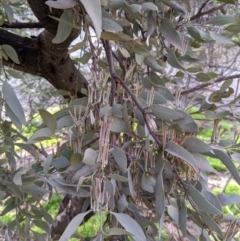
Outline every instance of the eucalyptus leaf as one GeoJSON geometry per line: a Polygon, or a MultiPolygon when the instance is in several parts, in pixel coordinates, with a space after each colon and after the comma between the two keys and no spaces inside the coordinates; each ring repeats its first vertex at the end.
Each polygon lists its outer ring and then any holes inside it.
{"type": "Polygon", "coordinates": [[[113,156],[115,161],[119,167],[122,172],[126,172],[127,170],[127,158],[125,152],[121,149],[117,147],[116,146],[112,152],[111,152],[113,156]]]}
{"type": "Polygon", "coordinates": [[[167,144],[165,149],[166,151],[174,156],[178,157],[185,161],[185,162],[191,166],[196,170],[196,163],[192,155],[185,149],[179,145],[172,141],[169,141],[167,144]]]}
{"type": "Polygon", "coordinates": [[[126,231],[132,234],[132,238],[136,241],[147,241],[146,237],[143,231],[137,222],[128,215],[127,214],[111,212],[112,215],[114,215],[118,222],[123,226],[126,231]]]}
{"type": "Polygon", "coordinates": [[[89,15],[92,21],[96,32],[97,38],[100,38],[102,30],[102,11],[101,4],[100,0],[81,0],[81,2],[86,10],[88,15],[89,15]]]}
{"type": "MultiPolygon", "coordinates": [[[[8,82],[4,82],[2,88],[2,92],[3,96],[5,99],[7,108],[9,108],[16,118],[16,122],[20,124],[15,125],[20,129],[21,129],[22,124],[25,124],[26,122],[25,116],[24,113],[22,106],[19,101],[14,91],[8,82]]],[[[14,124],[14,120],[12,120],[13,122],[14,124]]],[[[8,113],[10,114],[9,111],[8,113]]]]}
{"type": "Polygon", "coordinates": [[[222,212],[212,205],[200,192],[191,185],[190,184],[188,188],[189,192],[189,193],[192,199],[196,205],[198,209],[210,214],[215,214],[220,215],[222,212]]]}
{"type": "Polygon", "coordinates": [[[220,150],[216,149],[213,150],[216,155],[223,163],[228,169],[231,173],[239,185],[240,185],[240,177],[237,169],[233,163],[230,157],[224,152],[220,150]]]}
{"type": "Polygon", "coordinates": [[[63,14],[61,15],[60,19],[64,21],[62,21],[59,21],[58,26],[57,32],[55,37],[52,40],[53,43],[58,44],[64,42],[69,36],[72,30],[72,27],[65,23],[63,22],[65,21],[68,22],[72,23],[74,15],[73,14],[73,10],[71,9],[67,9],[69,10],[64,10],[63,14]]]}

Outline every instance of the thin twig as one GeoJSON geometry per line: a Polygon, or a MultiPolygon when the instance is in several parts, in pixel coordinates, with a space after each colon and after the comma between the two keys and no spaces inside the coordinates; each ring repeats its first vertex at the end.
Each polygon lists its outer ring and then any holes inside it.
{"type": "Polygon", "coordinates": [[[108,59],[109,65],[110,74],[112,79],[117,80],[128,93],[131,97],[133,101],[138,108],[139,110],[142,114],[147,127],[149,132],[152,136],[156,143],[160,146],[161,146],[161,142],[157,136],[155,134],[151,127],[149,122],[147,118],[147,115],[141,105],[138,101],[136,97],[129,88],[121,77],[116,74],[115,69],[113,64],[112,58],[112,53],[111,46],[109,41],[105,41],[104,46],[106,53],[108,59]]]}
{"type": "Polygon", "coordinates": [[[191,17],[190,20],[191,21],[195,20],[201,17],[202,16],[212,13],[220,9],[226,5],[226,3],[224,4],[222,4],[216,7],[214,7],[204,12],[199,12],[191,17]]]}
{"type": "MultiPolygon", "coordinates": [[[[112,51],[111,46],[109,42],[110,41],[104,41],[103,39],[103,45],[106,51],[106,56],[109,64],[109,68],[112,69],[114,69],[113,64],[112,51]]],[[[113,76],[112,74],[111,76],[111,91],[110,102],[110,106],[113,106],[115,97],[116,89],[116,80],[113,76]]],[[[110,73],[111,75],[111,70],[110,73]]]]}
{"type": "Polygon", "coordinates": [[[205,83],[192,88],[181,92],[181,96],[182,95],[188,94],[193,92],[204,88],[214,84],[217,83],[221,82],[228,79],[240,78],[240,74],[234,74],[236,75],[225,76],[221,76],[216,79],[213,83],[205,83]]]}
{"type": "MultiPolygon", "coordinates": [[[[49,156],[48,155],[44,148],[42,146],[41,149],[34,144],[31,144],[37,151],[45,157],[49,156]]],[[[13,131],[16,135],[16,136],[20,137],[23,141],[27,142],[27,138],[25,137],[20,133],[16,130],[12,128],[11,127],[11,131],[13,131]]]]}

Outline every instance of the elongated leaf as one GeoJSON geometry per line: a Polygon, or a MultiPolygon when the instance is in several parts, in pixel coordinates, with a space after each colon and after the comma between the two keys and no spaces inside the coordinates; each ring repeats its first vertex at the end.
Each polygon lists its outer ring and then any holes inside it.
{"type": "Polygon", "coordinates": [[[159,173],[157,177],[155,189],[155,197],[156,215],[156,220],[159,221],[163,215],[164,214],[165,206],[165,196],[163,180],[163,175],[164,163],[161,163],[161,167],[159,173]]]}
{"type": "Polygon", "coordinates": [[[196,163],[192,155],[186,150],[185,149],[174,142],[173,141],[169,141],[167,144],[165,149],[166,151],[174,156],[178,157],[185,161],[185,162],[191,166],[196,170],[196,163]]]}
{"type": "Polygon", "coordinates": [[[199,139],[194,137],[189,137],[191,138],[188,138],[186,142],[185,142],[183,146],[190,152],[193,153],[204,153],[209,152],[211,151],[211,147],[199,139]]]}
{"type": "Polygon", "coordinates": [[[221,211],[222,209],[220,201],[218,199],[212,192],[208,191],[202,191],[202,195],[214,206],[221,211]]]}
{"type": "Polygon", "coordinates": [[[52,132],[53,133],[54,133],[57,127],[57,122],[54,116],[46,110],[42,109],[40,109],[38,110],[42,118],[44,123],[52,132]]]}
{"type": "Polygon", "coordinates": [[[9,69],[6,70],[6,72],[14,78],[17,79],[23,79],[23,76],[18,72],[14,70],[9,68],[9,69]]]}
{"type": "Polygon", "coordinates": [[[17,53],[13,47],[9,45],[5,44],[1,45],[1,46],[3,50],[6,54],[14,63],[19,64],[20,64],[20,63],[17,53]]]}
{"type": "Polygon", "coordinates": [[[154,189],[150,182],[148,181],[145,175],[146,174],[142,175],[141,184],[142,189],[150,193],[153,193],[154,191],[154,189]]]}
{"type": "Polygon", "coordinates": [[[7,4],[3,4],[4,9],[7,16],[8,20],[10,24],[13,22],[13,11],[11,7],[7,4]]]}
{"type": "Polygon", "coordinates": [[[185,203],[181,202],[181,206],[179,210],[179,226],[181,230],[183,235],[186,236],[187,236],[187,209],[185,203]]]}
{"type": "Polygon", "coordinates": [[[223,237],[223,235],[218,225],[217,224],[209,214],[205,212],[202,212],[201,215],[205,224],[208,226],[211,231],[215,231],[220,237],[223,237]]]}
{"type": "Polygon", "coordinates": [[[126,172],[127,170],[127,160],[125,152],[121,149],[117,147],[116,146],[112,152],[114,159],[117,164],[122,172],[126,172]]]}
{"type": "Polygon", "coordinates": [[[211,19],[210,22],[210,23],[215,25],[222,26],[226,24],[228,24],[236,21],[237,20],[235,16],[225,15],[220,15],[222,16],[217,16],[211,19]]]}
{"type": "MultiPolygon", "coordinates": [[[[72,27],[62,21],[59,21],[58,26],[57,33],[55,37],[52,40],[53,43],[58,44],[64,42],[69,36],[72,30],[72,27]]],[[[63,14],[61,15],[60,19],[68,22],[73,23],[73,10],[71,9],[67,10],[64,10],[63,14]]]]}
{"type": "Polygon", "coordinates": [[[66,9],[74,7],[77,3],[78,5],[78,1],[76,0],[59,0],[55,1],[47,1],[44,3],[53,8],[60,9],[66,9]]]}
{"type": "Polygon", "coordinates": [[[101,4],[100,0],[81,0],[82,3],[86,10],[92,21],[96,32],[97,38],[100,38],[102,30],[102,13],[101,4]]]}
{"type": "MultiPolygon", "coordinates": [[[[162,68],[152,56],[147,56],[146,58],[145,56],[144,63],[153,70],[157,72],[162,73],[162,68]]],[[[143,55],[145,54],[140,54],[142,55],[143,55]]],[[[139,54],[141,53],[137,53],[139,54]]]]}
{"type": "Polygon", "coordinates": [[[154,3],[150,2],[146,2],[142,4],[142,8],[143,10],[147,10],[158,11],[158,8],[154,3]]]}
{"type": "Polygon", "coordinates": [[[230,114],[230,111],[226,110],[215,112],[208,110],[204,112],[204,113],[207,118],[216,119],[220,119],[230,114]]]}
{"type": "Polygon", "coordinates": [[[11,86],[6,82],[4,82],[2,88],[3,98],[4,96],[7,106],[5,107],[9,108],[14,115],[17,119],[14,119],[12,120],[15,125],[16,122],[16,126],[20,129],[21,129],[21,125],[26,123],[24,112],[22,106],[19,101],[11,86]]]}
{"type": "Polygon", "coordinates": [[[185,70],[184,66],[180,63],[176,56],[174,51],[171,49],[169,49],[168,52],[167,60],[169,64],[170,65],[175,68],[183,70],[185,70]]]}
{"type": "Polygon", "coordinates": [[[163,35],[165,38],[167,42],[167,43],[171,44],[179,49],[182,49],[182,42],[179,35],[175,29],[174,25],[173,24],[170,19],[162,19],[161,21],[161,25],[160,30],[163,35]]]}
{"type": "Polygon", "coordinates": [[[108,177],[113,179],[117,181],[124,182],[128,182],[128,178],[120,175],[118,174],[116,174],[112,173],[114,174],[109,174],[108,177]]]}
{"type": "Polygon", "coordinates": [[[115,217],[118,221],[124,228],[126,231],[132,234],[134,240],[137,241],[147,241],[146,237],[143,231],[140,226],[136,221],[126,214],[120,213],[111,212],[111,214],[115,216],[115,217]]]}
{"type": "Polygon", "coordinates": [[[47,234],[50,234],[51,230],[50,232],[50,227],[48,223],[41,220],[33,220],[33,223],[38,227],[42,229],[40,230],[44,230],[47,234]]]}
{"type": "Polygon", "coordinates": [[[48,173],[53,157],[53,154],[50,154],[50,156],[49,154],[44,162],[43,171],[45,175],[48,173]]]}
{"type": "Polygon", "coordinates": [[[192,199],[198,208],[199,209],[207,213],[212,214],[221,214],[222,212],[212,205],[200,192],[191,185],[190,184],[188,188],[189,192],[189,193],[192,199]]]}
{"type": "Polygon", "coordinates": [[[79,226],[83,221],[85,216],[92,211],[90,209],[89,211],[82,213],[79,214],[73,218],[71,222],[70,222],[65,230],[61,236],[59,240],[60,241],[68,241],[69,239],[79,226]]]}
{"type": "Polygon", "coordinates": [[[213,168],[209,163],[209,162],[206,158],[206,157],[200,154],[192,154],[192,155],[194,158],[196,162],[196,164],[201,170],[209,172],[212,172],[218,175],[221,175],[221,173],[220,173],[213,168]]]}
{"type": "Polygon", "coordinates": [[[173,121],[176,123],[177,123],[180,128],[184,131],[194,133],[198,133],[198,127],[193,118],[186,112],[182,110],[178,109],[178,110],[175,111],[179,111],[177,112],[181,113],[185,116],[184,117],[178,120],[173,121]]]}
{"type": "Polygon", "coordinates": [[[180,119],[184,117],[184,115],[172,109],[168,108],[164,106],[153,104],[155,105],[151,105],[150,108],[153,112],[153,113],[156,117],[161,119],[164,120],[168,121],[171,120],[176,120],[180,119]]]}
{"type": "Polygon", "coordinates": [[[69,48],[68,54],[69,54],[78,50],[82,48],[86,45],[86,42],[80,42],[78,43],[73,47],[70,49],[69,48]]]}
{"type": "Polygon", "coordinates": [[[232,45],[233,43],[231,40],[221,35],[214,32],[210,31],[210,34],[213,39],[218,43],[221,44],[232,45]]]}
{"type": "Polygon", "coordinates": [[[233,194],[231,195],[230,195],[221,194],[217,195],[217,197],[220,202],[222,206],[232,205],[235,204],[239,204],[240,202],[240,195],[233,194]]]}
{"type": "Polygon", "coordinates": [[[224,152],[220,150],[216,149],[213,150],[216,155],[223,163],[228,169],[231,173],[239,185],[240,185],[240,177],[238,173],[238,171],[232,161],[230,157],[224,152]]]}
{"type": "Polygon", "coordinates": [[[40,197],[46,194],[47,193],[49,193],[49,191],[42,188],[33,183],[25,185],[22,186],[22,190],[28,194],[33,196],[34,197],[40,197]]]}
{"type": "Polygon", "coordinates": [[[119,32],[123,30],[121,26],[116,22],[110,18],[103,17],[102,20],[102,29],[108,31],[115,32],[119,32]]]}
{"type": "Polygon", "coordinates": [[[27,143],[30,144],[41,141],[45,140],[50,139],[50,138],[52,135],[52,131],[48,128],[44,128],[42,129],[41,129],[35,132],[29,139],[27,143]]]}
{"type": "Polygon", "coordinates": [[[110,236],[113,235],[130,235],[132,234],[124,229],[118,228],[111,228],[109,231],[108,235],[110,236]]]}

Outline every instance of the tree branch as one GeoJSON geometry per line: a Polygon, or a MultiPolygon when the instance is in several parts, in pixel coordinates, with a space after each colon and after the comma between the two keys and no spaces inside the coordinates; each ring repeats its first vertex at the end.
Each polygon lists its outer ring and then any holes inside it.
{"type": "Polygon", "coordinates": [[[110,74],[112,79],[114,79],[119,82],[128,93],[131,97],[133,101],[138,108],[139,110],[142,114],[147,127],[149,132],[152,136],[156,143],[160,146],[161,146],[161,142],[159,139],[152,130],[152,129],[148,120],[147,115],[141,105],[138,101],[136,97],[129,88],[121,77],[116,74],[113,64],[112,57],[112,51],[111,46],[109,41],[105,41],[104,47],[106,52],[106,54],[108,57],[110,74]]]}
{"type": "Polygon", "coordinates": [[[214,12],[220,9],[226,5],[226,3],[224,4],[222,4],[216,7],[214,7],[204,12],[198,11],[198,13],[194,15],[190,18],[190,21],[196,20],[196,19],[200,18],[200,17],[214,12]]]}
{"type": "Polygon", "coordinates": [[[204,88],[214,84],[217,83],[221,82],[228,79],[240,78],[240,74],[234,74],[236,75],[225,76],[221,76],[214,81],[214,83],[205,83],[192,88],[181,92],[181,95],[183,95],[191,93],[195,91],[200,90],[204,88]]]}
{"type": "Polygon", "coordinates": [[[23,29],[27,28],[29,29],[36,28],[40,29],[38,28],[43,28],[43,25],[41,23],[37,22],[16,22],[10,23],[6,21],[5,20],[1,26],[3,28],[12,28],[23,29]]]}
{"type": "Polygon", "coordinates": [[[54,45],[51,41],[52,36],[48,32],[44,32],[44,40],[42,34],[37,38],[32,38],[22,37],[2,29],[0,29],[0,45],[5,44],[11,45],[15,50],[17,52],[20,64],[16,64],[11,61],[11,59],[5,60],[4,59],[3,64],[9,67],[31,74],[43,77],[49,81],[55,88],[60,89],[64,89],[70,92],[73,96],[77,96],[79,97],[84,96],[80,93],[82,88],[87,88],[88,83],[84,76],[80,72],[76,67],[74,63],[70,57],[67,53],[68,49],[66,47],[62,48],[62,45],[54,45]],[[50,52],[55,48],[55,51],[50,52]]]}

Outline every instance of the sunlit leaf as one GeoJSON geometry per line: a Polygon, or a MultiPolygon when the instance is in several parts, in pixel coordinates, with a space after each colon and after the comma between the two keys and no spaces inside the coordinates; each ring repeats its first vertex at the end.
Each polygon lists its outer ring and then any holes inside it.
{"type": "Polygon", "coordinates": [[[4,82],[2,88],[3,97],[4,97],[6,102],[6,106],[9,111],[8,112],[10,118],[16,126],[20,129],[21,129],[22,125],[26,123],[24,112],[22,106],[19,101],[14,91],[8,82],[4,82]]]}
{"type": "Polygon", "coordinates": [[[9,45],[5,44],[1,45],[1,46],[3,50],[6,54],[14,63],[19,64],[20,64],[20,63],[17,53],[13,47],[9,45]]]}
{"type": "MultiPolygon", "coordinates": [[[[56,35],[52,40],[53,43],[58,44],[64,42],[69,36],[72,30],[72,28],[64,22],[60,21],[58,24],[57,34],[56,35]]],[[[64,20],[64,21],[72,23],[73,21],[73,12],[70,8],[69,10],[64,10],[63,14],[61,15],[60,19],[64,20]]]]}
{"type": "Polygon", "coordinates": [[[67,0],[69,1],[62,0],[59,0],[55,1],[47,1],[44,3],[51,7],[58,9],[66,9],[74,7],[77,3],[78,5],[78,1],[76,0],[67,0]]]}
{"type": "Polygon", "coordinates": [[[102,30],[102,13],[101,4],[100,0],[81,0],[81,2],[85,8],[92,21],[96,32],[97,38],[100,38],[102,30]]]}
{"type": "Polygon", "coordinates": [[[52,114],[46,110],[42,109],[37,110],[39,111],[40,115],[42,118],[44,123],[52,132],[53,133],[54,133],[57,127],[57,123],[56,120],[52,114]]]}

